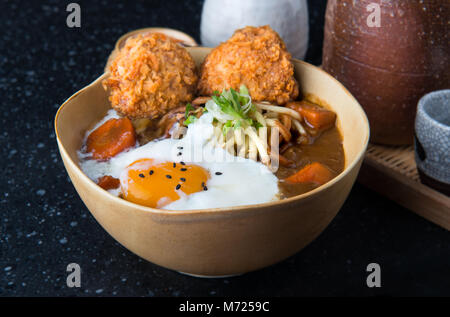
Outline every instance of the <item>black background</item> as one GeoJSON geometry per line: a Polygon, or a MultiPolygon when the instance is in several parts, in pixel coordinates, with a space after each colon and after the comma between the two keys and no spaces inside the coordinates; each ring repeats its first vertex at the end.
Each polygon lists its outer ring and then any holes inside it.
{"type": "MultiPolygon", "coordinates": [[[[119,35],[134,29],[151,26],[162,26],[180,29],[198,40],[202,0],[190,1],[77,1],[81,6],[82,27],[78,30],[66,27],[66,5],[72,1],[0,1],[0,94],[1,100],[0,159],[2,168],[0,188],[0,296],[76,296],[81,295],[124,296],[241,296],[390,295],[450,295],[450,256],[449,233],[356,183],[340,213],[320,237],[299,253],[277,265],[238,277],[222,279],[198,279],[182,275],[147,262],[128,251],[111,238],[92,217],[77,195],[65,171],[58,153],[53,126],[53,119],[59,105],[72,94],[92,81],[101,74],[107,57],[119,35]],[[382,272],[382,287],[374,290],[366,286],[366,266],[372,262],[380,263],[382,272]],[[82,287],[74,290],[66,286],[66,265],[72,262],[80,264],[82,271],[82,287]]],[[[309,1],[311,31],[307,61],[320,65],[325,1],[309,1]]]]}

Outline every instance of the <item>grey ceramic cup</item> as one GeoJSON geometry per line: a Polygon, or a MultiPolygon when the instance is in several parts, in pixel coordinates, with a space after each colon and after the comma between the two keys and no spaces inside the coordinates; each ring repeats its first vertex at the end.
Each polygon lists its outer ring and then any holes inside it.
{"type": "Polygon", "coordinates": [[[415,126],[415,158],[416,162],[422,182],[450,196],[450,89],[432,92],[422,97],[418,104],[415,126]]]}

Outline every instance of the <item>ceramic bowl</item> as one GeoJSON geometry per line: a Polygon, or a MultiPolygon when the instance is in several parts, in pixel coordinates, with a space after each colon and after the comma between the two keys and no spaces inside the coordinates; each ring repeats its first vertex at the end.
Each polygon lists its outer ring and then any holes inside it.
{"type": "Polygon", "coordinates": [[[415,122],[415,158],[419,173],[422,182],[450,196],[450,105],[450,89],[446,89],[430,93],[422,97],[418,103],[417,114],[415,122]]]}
{"type": "MultiPolygon", "coordinates": [[[[366,115],[356,100],[339,82],[319,68],[298,60],[293,60],[296,77],[304,95],[318,97],[338,114],[337,124],[342,134],[346,160],[344,171],[328,183],[310,192],[288,199],[256,205],[214,209],[183,211],[160,210],[137,205],[114,196],[100,188],[81,171],[76,151],[81,148],[84,132],[105,115],[110,106],[107,95],[101,84],[107,73],[68,99],[59,109],[55,119],[55,129],[60,153],[67,171],[79,195],[94,217],[108,233],[125,247],[146,260],[167,268],[197,276],[226,276],[240,274],[262,268],[278,262],[296,253],[310,243],[323,231],[336,215],[350,192],[358,173],[369,138],[369,127],[366,115]]],[[[188,49],[198,66],[210,51],[208,48],[197,47],[188,49]]]]}

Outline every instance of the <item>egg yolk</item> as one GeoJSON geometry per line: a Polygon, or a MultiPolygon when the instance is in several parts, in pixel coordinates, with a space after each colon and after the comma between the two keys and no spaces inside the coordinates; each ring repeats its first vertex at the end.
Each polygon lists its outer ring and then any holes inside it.
{"type": "Polygon", "coordinates": [[[120,180],[123,199],[142,205],[154,208],[160,208],[187,195],[205,190],[207,190],[206,183],[210,176],[208,171],[197,165],[191,165],[180,163],[167,162],[155,164],[152,159],[141,159],[129,165],[121,176],[120,180]]]}

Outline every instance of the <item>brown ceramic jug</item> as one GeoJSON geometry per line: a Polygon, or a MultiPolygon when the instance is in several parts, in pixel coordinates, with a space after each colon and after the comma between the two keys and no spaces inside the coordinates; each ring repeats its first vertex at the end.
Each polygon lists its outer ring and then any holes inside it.
{"type": "Polygon", "coordinates": [[[427,92],[450,87],[450,45],[449,41],[450,21],[450,0],[393,0],[389,1],[369,0],[329,0],[327,5],[323,55],[323,68],[343,83],[358,100],[365,109],[371,125],[371,141],[375,143],[390,144],[410,144],[413,140],[414,124],[417,102],[427,92]]]}

